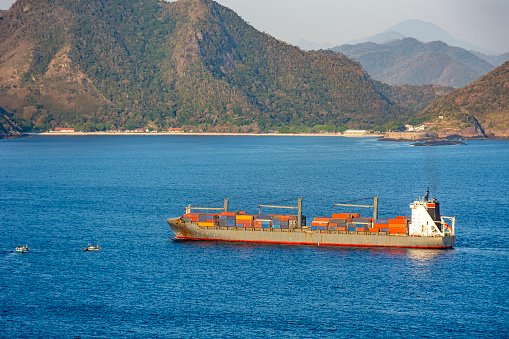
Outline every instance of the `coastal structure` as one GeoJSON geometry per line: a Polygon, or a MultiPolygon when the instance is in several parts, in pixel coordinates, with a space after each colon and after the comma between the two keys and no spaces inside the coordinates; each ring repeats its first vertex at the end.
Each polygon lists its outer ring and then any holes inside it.
{"type": "Polygon", "coordinates": [[[166,220],[173,231],[176,240],[190,240],[259,243],[297,245],[330,246],[422,248],[427,249],[442,249],[453,248],[455,241],[455,217],[446,217],[441,215],[439,202],[435,199],[430,199],[428,193],[422,198],[410,203],[411,217],[399,216],[389,219],[378,219],[378,197],[374,198],[373,205],[335,204],[335,206],[373,208],[373,217],[363,217],[356,213],[334,213],[329,217],[315,217],[308,227],[306,218],[302,213],[302,198],[299,198],[296,206],[258,205],[260,209],[265,208],[293,209],[297,210],[297,215],[263,214],[249,215],[242,211],[238,212],[228,212],[228,202],[226,198],[222,208],[212,208],[188,206],[183,216],[166,220]],[[195,213],[196,210],[203,211],[217,211],[217,213],[203,212],[195,213]]]}
{"type": "Polygon", "coordinates": [[[55,127],[54,129],[49,132],[64,133],[75,133],[75,129],[73,128],[59,127],[55,127]]]}

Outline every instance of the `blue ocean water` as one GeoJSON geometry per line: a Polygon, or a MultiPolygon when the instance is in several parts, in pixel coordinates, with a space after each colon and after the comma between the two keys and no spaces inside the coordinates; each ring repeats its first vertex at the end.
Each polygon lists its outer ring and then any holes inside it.
{"type": "Polygon", "coordinates": [[[0,142],[0,337],[32,336],[249,337],[444,337],[509,337],[509,222],[509,141],[469,141],[467,146],[411,147],[406,143],[380,142],[370,138],[280,137],[143,136],[33,137],[0,142]],[[185,204],[222,204],[222,198],[229,196],[231,208],[255,212],[259,203],[295,202],[302,195],[307,216],[329,215],[335,202],[380,195],[381,217],[409,213],[409,204],[427,189],[442,202],[442,214],[458,216],[457,245],[454,250],[359,249],[175,242],[165,218],[182,214],[185,204]],[[81,250],[90,242],[101,244],[103,251],[89,254],[81,250]],[[32,247],[29,254],[12,253],[15,246],[27,243],[32,247]]]}

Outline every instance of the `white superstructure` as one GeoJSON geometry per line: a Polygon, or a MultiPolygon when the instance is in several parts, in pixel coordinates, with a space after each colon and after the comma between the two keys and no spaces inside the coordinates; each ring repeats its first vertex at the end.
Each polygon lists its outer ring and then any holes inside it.
{"type": "Polygon", "coordinates": [[[428,200],[428,192],[423,200],[417,200],[410,204],[411,213],[411,222],[409,225],[409,236],[415,236],[430,237],[437,236],[454,235],[455,217],[444,217],[440,215],[439,204],[436,200],[428,200]],[[449,224],[445,221],[449,221],[449,224]]]}

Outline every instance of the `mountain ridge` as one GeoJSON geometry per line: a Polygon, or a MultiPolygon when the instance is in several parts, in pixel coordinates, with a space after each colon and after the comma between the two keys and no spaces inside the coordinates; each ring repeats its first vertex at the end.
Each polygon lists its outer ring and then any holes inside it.
{"type": "Polygon", "coordinates": [[[351,41],[347,44],[357,44],[367,42],[373,42],[383,44],[396,40],[400,40],[403,38],[413,38],[425,43],[433,41],[442,41],[451,46],[458,47],[468,50],[471,50],[491,55],[493,52],[477,46],[469,42],[458,39],[441,27],[433,23],[417,19],[409,19],[400,22],[386,29],[381,32],[368,37],[351,41]]]}
{"type": "Polygon", "coordinates": [[[184,0],[168,3],[157,0],[40,1],[18,0],[0,22],[0,34],[7,37],[0,45],[6,52],[0,59],[0,104],[26,121],[27,126],[36,129],[47,129],[57,126],[73,126],[86,130],[149,128],[157,129],[180,126],[192,126],[199,130],[230,131],[257,131],[291,125],[324,125],[369,128],[392,121],[404,122],[424,104],[434,99],[443,90],[433,87],[424,88],[410,87],[401,90],[380,84],[363,71],[359,64],[342,55],[329,51],[306,52],[259,31],[242,20],[235,12],[210,0],[184,0]]]}
{"type": "Polygon", "coordinates": [[[415,85],[434,84],[459,88],[477,79],[491,70],[494,66],[470,52],[457,47],[452,47],[440,41],[435,41],[427,43],[423,43],[413,38],[405,38],[384,44],[378,44],[370,42],[356,45],[344,45],[333,48],[334,51],[340,52],[355,60],[359,61],[366,71],[374,78],[392,85],[401,85],[406,84],[415,85]]]}

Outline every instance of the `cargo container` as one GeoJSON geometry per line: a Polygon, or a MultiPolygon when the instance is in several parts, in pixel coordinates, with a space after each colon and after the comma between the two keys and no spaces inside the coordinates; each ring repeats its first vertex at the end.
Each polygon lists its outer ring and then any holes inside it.
{"type": "Polygon", "coordinates": [[[254,216],[250,215],[237,215],[236,218],[237,222],[239,220],[249,220],[249,221],[254,219],[254,216]]]}
{"type": "Polygon", "coordinates": [[[219,216],[226,216],[235,217],[236,215],[236,213],[234,212],[223,212],[219,213],[219,216]]]}
{"type": "Polygon", "coordinates": [[[212,227],[216,225],[214,222],[198,222],[198,224],[197,222],[198,226],[203,227],[212,227]]]}
{"type": "Polygon", "coordinates": [[[327,230],[327,226],[311,226],[311,230],[327,230]]]}
{"type": "Polygon", "coordinates": [[[330,222],[333,223],[337,224],[338,225],[346,225],[347,223],[348,222],[352,220],[348,219],[340,219],[332,218],[330,222]]]}

